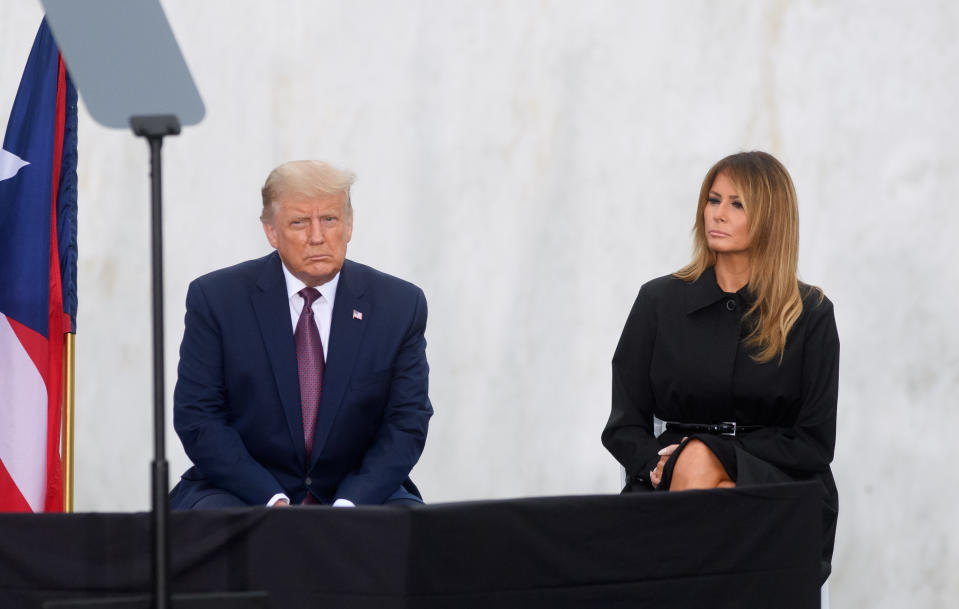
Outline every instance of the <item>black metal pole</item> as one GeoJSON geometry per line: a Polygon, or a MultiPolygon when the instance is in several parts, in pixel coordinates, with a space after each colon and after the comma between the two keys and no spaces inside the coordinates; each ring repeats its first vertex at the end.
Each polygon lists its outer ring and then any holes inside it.
{"type": "Polygon", "coordinates": [[[154,609],[167,609],[169,605],[168,572],[169,561],[167,528],[168,512],[167,490],[168,486],[168,466],[165,456],[164,376],[163,277],[161,163],[162,136],[150,135],[148,139],[151,158],[152,204],[152,290],[154,393],[154,438],[155,452],[152,467],[152,498],[154,558],[153,562],[154,592],[154,609]]]}
{"type": "Polygon", "coordinates": [[[134,117],[130,119],[135,135],[147,137],[150,150],[152,195],[152,283],[154,418],[154,460],[152,464],[152,549],[153,605],[154,609],[166,609],[170,606],[168,521],[169,511],[167,498],[168,486],[168,466],[165,456],[164,379],[163,276],[162,221],[162,163],[161,159],[162,137],[180,133],[180,124],[174,115],[134,117]]]}

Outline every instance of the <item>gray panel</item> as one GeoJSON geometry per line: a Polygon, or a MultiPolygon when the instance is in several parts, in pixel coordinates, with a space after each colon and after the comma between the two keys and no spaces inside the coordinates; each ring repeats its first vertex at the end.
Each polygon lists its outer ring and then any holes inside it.
{"type": "Polygon", "coordinates": [[[142,115],[175,114],[182,125],[196,124],[204,117],[205,108],[158,0],[41,0],[47,14],[48,23],[64,57],[68,70],[90,113],[96,121],[108,127],[129,128],[129,117],[142,115]]]}

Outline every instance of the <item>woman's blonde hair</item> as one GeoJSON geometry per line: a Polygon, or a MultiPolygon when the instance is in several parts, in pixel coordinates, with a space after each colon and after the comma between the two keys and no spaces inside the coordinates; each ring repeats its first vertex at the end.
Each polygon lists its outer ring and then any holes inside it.
{"type": "Polygon", "coordinates": [[[705,176],[700,193],[694,230],[694,251],[692,261],[673,275],[692,282],[716,262],[716,254],[708,247],[703,214],[714,181],[721,172],[735,185],[746,213],[749,238],[748,254],[750,263],[748,290],[754,301],[743,315],[750,329],[743,342],[753,353],[752,358],[758,362],[767,362],[778,356],[781,362],[789,332],[801,314],[803,307],[797,275],[799,228],[797,199],[793,182],[786,168],[770,154],[758,151],[731,154],[714,165],[705,176]]]}

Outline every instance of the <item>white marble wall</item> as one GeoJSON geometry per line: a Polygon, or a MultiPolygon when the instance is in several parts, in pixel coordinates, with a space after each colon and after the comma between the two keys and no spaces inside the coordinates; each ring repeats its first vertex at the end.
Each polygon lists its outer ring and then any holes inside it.
{"type": "MultiPolygon", "coordinates": [[[[291,158],[324,158],[356,170],[354,257],[423,286],[431,306],[428,336],[435,415],[427,448],[413,475],[430,501],[618,491],[618,468],[598,442],[609,408],[611,354],[636,291],[643,280],[675,270],[687,260],[695,200],[702,174],[720,156],[742,149],[767,149],[789,166],[799,190],[802,225],[801,273],[835,301],[843,350],[836,473],[842,501],[831,597],[836,608],[952,607],[959,596],[959,531],[954,518],[959,495],[950,435],[959,427],[959,274],[954,244],[959,234],[959,128],[959,5],[953,2],[694,1],[388,2],[165,0],[164,5],[208,108],[207,119],[165,145],[167,388],[172,395],[186,284],[197,275],[268,251],[257,220],[259,186],[273,165],[291,158]]],[[[77,376],[77,509],[110,511],[148,509],[151,405],[147,150],[142,140],[95,125],[84,112],[80,124],[80,303],[77,376]]],[[[5,0],[0,6],[0,122],[6,118],[41,12],[34,0],[5,0]]],[[[188,464],[171,429],[168,445],[174,478],[188,464]]]]}

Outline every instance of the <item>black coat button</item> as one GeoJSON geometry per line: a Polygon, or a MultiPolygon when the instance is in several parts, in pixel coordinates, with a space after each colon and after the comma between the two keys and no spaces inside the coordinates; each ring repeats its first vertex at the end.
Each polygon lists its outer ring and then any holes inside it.
{"type": "Polygon", "coordinates": [[[727,300],[726,305],[727,310],[731,311],[735,310],[737,305],[735,300],[734,299],[731,299],[727,300]]]}
{"type": "Polygon", "coordinates": [[[305,482],[306,486],[310,486],[312,483],[312,482],[311,478],[307,477],[305,480],[305,482]]]}

